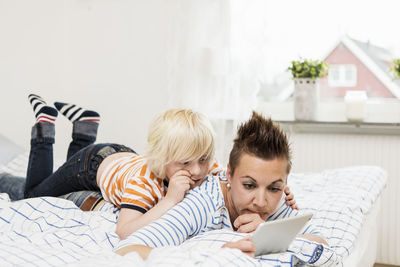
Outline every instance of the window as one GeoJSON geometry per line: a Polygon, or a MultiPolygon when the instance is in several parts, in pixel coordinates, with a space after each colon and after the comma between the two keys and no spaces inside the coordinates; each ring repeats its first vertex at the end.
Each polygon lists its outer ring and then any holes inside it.
{"type": "Polygon", "coordinates": [[[356,66],[351,64],[341,65],[332,65],[332,63],[329,67],[328,82],[330,87],[355,87],[357,83],[357,70],[356,66]]]}
{"type": "MultiPolygon", "coordinates": [[[[346,121],[346,107],[344,99],[347,90],[362,90],[367,92],[368,97],[365,109],[365,121],[400,122],[400,80],[393,78],[389,70],[390,61],[400,57],[400,35],[394,35],[397,23],[398,0],[380,1],[345,0],[327,1],[309,0],[306,5],[300,1],[280,1],[276,0],[238,1],[241,5],[231,18],[235,21],[237,14],[251,22],[251,26],[246,27],[240,36],[242,43],[237,51],[241,51],[250,43],[258,46],[250,51],[256,51],[257,57],[242,56],[241,58],[258,58],[262,68],[249,68],[252,73],[260,69],[258,77],[259,89],[257,93],[257,109],[275,119],[290,120],[294,119],[294,85],[291,75],[287,70],[292,60],[306,59],[323,60],[329,65],[328,76],[319,81],[318,121],[346,121]],[[255,36],[259,39],[250,39],[249,36],[255,36]],[[379,15],[379,19],[370,19],[379,15]],[[257,24],[252,21],[261,22],[257,24]]],[[[231,32],[236,32],[234,26],[231,32]]],[[[241,21],[241,25],[246,25],[241,21]]]]}

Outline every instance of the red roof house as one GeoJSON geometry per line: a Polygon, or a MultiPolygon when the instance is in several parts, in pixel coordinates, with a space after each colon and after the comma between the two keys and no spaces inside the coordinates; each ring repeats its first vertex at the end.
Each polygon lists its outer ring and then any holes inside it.
{"type": "Polygon", "coordinates": [[[400,81],[392,77],[389,71],[390,64],[393,57],[387,50],[373,45],[368,42],[361,42],[350,38],[346,36],[339,41],[332,51],[323,59],[329,66],[329,75],[325,78],[320,79],[320,98],[343,98],[348,90],[359,90],[366,91],[368,97],[375,98],[400,98],[400,81]]]}

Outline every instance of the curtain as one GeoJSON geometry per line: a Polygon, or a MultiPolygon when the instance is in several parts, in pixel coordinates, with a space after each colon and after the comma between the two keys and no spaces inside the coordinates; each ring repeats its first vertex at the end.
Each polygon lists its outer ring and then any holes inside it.
{"type": "Polygon", "coordinates": [[[262,29],[265,25],[263,17],[255,14],[262,14],[263,1],[217,0],[172,0],[171,16],[167,40],[167,58],[168,72],[167,76],[168,106],[172,108],[180,107],[191,108],[207,115],[213,123],[217,136],[217,157],[222,163],[226,163],[238,122],[248,119],[252,110],[256,108],[260,79],[265,68],[265,58],[262,54],[265,38],[262,34],[262,29]]]}

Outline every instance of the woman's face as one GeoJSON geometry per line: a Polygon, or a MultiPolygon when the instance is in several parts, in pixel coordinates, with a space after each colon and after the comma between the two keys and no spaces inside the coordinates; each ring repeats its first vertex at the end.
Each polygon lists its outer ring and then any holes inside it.
{"type": "Polygon", "coordinates": [[[232,177],[230,167],[228,164],[227,179],[231,186],[228,192],[228,201],[230,204],[228,207],[230,214],[236,218],[231,218],[232,222],[240,215],[248,213],[258,213],[263,220],[266,220],[276,209],[282,196],[284,188],[286,184],[287,174],[287,159],[277,158],[270,160],[265,160],[249,154],[244,153],[241,157],[232,177]]]}
{"type": "Polygon", "coordinates": [[[209,157],[204,156],[198,159],[189,161],[173,161],[169,163],[165,166],[165,170],[168,181],[172,177],[179,171],[184,170],[184,175],[189,177],[195,183],[190,186],[191,189],[201,184],[204,180],[208,173],[209,169],[210,161],[209,157]]]}

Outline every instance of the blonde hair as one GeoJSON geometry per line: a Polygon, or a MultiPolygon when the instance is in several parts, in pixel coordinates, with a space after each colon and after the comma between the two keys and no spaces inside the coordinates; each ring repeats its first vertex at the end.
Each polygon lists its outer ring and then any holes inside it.
{"type": "Polygon", "coordinates": [[[147,143],[147,152],[146,154],[149,168],[157,177],[166,178],[165,169],[165,165],[173,161],[190,161],[205,156],[210,159],[214,157],[215,144],[214,146],[215,133],[209,120],[202,114],[189,109],[170,109],[157,116],[150,125],[147,143]]]}

